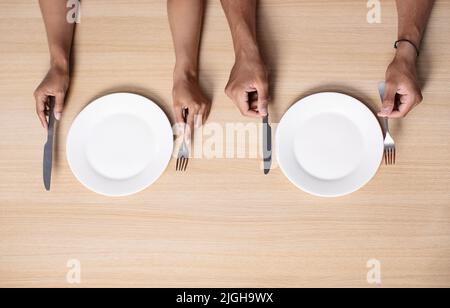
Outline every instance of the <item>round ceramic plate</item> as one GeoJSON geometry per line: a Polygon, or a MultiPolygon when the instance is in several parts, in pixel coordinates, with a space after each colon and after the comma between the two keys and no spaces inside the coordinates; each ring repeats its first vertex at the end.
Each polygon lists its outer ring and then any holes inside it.
{"type": "Polygon", "coordinates": [[[147,98],[138,95],[127,93],[116,93],[99,98],[86,107],[78,116],[73,123],[68,136],[67,145],[67,158],[71,169],[75,176],[85,187],[97,193],[108,196],[124,196],[133,194],[141,191],[153,184],[162,174],[170,161],[173,149],[173,132],[168,118],[158,106],[147,98]]]}
{"type": "Polygon", "coordinates": [[[290,181],[305,192],[322,197],[336,197],[346,195],[357,191],[369,182],[375,175],[381,164],[383,153],[383,135],[379,122],[375,116],[364,104],[352,97],[338,93],[319,93],[303,99],[290,108],[280,122],[277,132],[277,149],[279,165],[290,181]]]}

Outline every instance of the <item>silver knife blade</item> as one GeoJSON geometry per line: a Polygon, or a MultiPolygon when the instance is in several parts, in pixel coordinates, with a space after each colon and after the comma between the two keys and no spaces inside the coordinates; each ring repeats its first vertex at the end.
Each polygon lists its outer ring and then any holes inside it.
{"type": "Polygon", "coordinates": [[[55,101],[53,97],[50,97],[49,100],[48,130],[47,137],[47,141],[44,147],[43,170],[43,177],[45,189],[50,192],[51,182],[52,171],[53,159],[53,148],[55,128],[55,124],[56,120],[54,115],[54,111],[55,101]]]}
{"type": "Polygon", "coordinates": [[[270,172],[272,161],[272,132],[271,127],[269,123],[269,117],[267,114],[267,116],[263,118],[263,156],[264,170],[264,174],[266,175],[270,172]]]}

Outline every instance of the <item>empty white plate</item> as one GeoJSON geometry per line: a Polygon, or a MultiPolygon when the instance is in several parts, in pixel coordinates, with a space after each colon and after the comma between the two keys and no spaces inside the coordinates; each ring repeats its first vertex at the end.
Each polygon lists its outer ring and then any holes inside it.
{"type": "Polygon", "coordinates": [[[108,196],[124,196],[133,194],[141,191],[153,184],[162,174],[170,161],[173,149],[173,132],[168,118],[158,106],[147,98],[135,94],[125,93],[116,93],[99,98],[87,106],[78,116],[73,123],[68,136],[67,145],[67,158],[71,169],[75,176],[85,187],[97,193],[108,196]]]}
{"type": "Polygon", "coordinates": [[[278,159],[280,167],[290,181],[305,192],[322,197],[336,197],[346,195],[357,191],[371,180],[375,175],[381,164],[383,153],[383,134],[378,120],[368,107],[354,98],[340,93],[319,93],[303,99],[290,108],[281,121],[277,130],[277,147],[278,159]]]}

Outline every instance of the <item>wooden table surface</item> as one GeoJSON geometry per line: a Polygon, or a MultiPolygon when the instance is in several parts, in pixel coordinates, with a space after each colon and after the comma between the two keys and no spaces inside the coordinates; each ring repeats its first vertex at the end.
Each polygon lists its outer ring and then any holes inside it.
{"type": "MultiPolygon", "coordinates": [[[[65,140],[72,121],[89,102],[103,94],[119,91],[131,91],[153,98],[171,117],[171,88],[174,59],[165,2],[161,0],[83,1],[81,23],[77,28],[74,52],[76,59],[71,88],[64,117],[58,128],[52,193],[44,192],[42,181],[42,152],[45,136],[34,114],[33,91],[48,69],[48,53],[45,33],[37,1],[2,0],[0,4],[0,124],[0,287],[70,287],[66,280],[68,259],[80,260],[82,286],[205,287],[264,287],[343,286],[371,287],[366,278],[368,260],[380,260],[383,287],[450,286],[450,42],[450,0],[436,1],[419,66],[425,101],[407,119],[393,123],[393,133],[398,143],[398,164],[394,167],[382,166],[376,177],[363,189],[347,197],[328,199],[313,197],[295,188],[277,168],[266,178],[259,169],[259,159],[200,159],[192,161],[186,174],[176,174],[173,161],[158,182],[144,192],[125,198],[108,198],[91,193],[75,180],[65,158],[65,140]]],[[[336,90],[358,97],[373,109],[380,105],[376,87],[393,55],[392,45],[396,38],[396,13],[394,0],[382,1],[382,23],[368,24],[366,1],[262,0],[259,15],[259,34],[273,81],[272,119],[275,123],[298,98],[317,91],[336,90]]],[[[210,123],[253,122],[242,117],[223,93],[234,58],[229,30],[218,1],[208,1],[202,49],[201,71],[203,87],[214,102],[210,123]]]]}

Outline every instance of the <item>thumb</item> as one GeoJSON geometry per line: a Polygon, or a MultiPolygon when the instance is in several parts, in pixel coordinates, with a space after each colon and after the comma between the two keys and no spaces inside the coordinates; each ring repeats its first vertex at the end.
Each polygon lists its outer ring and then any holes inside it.
{"type": "Polygon", "coordinates": [[[268,112],[269,94],[268,84],[265,82],[261,82],[256,85],[256,87],[258,94],[258,100],[257,104],[258,110],[261,116],[268,116],[268,112]]]}
{"type": "Polygon", "coordinates": [[[386,85],[385,93],[383,101],[382,109],[380,113],[380,116],[382,116],[386,117],[392,114],[393,111],[395,106],[395,102],[397,91],[396,86],[388,83],[386,85]]]}
{"type": "Polygon", "coordinates": [[[58,94],[56,95],[55,96],[55,103],[54,114],[55,118],[59,121],[61,118],[64,107],[65,94],[58,94]]]}

